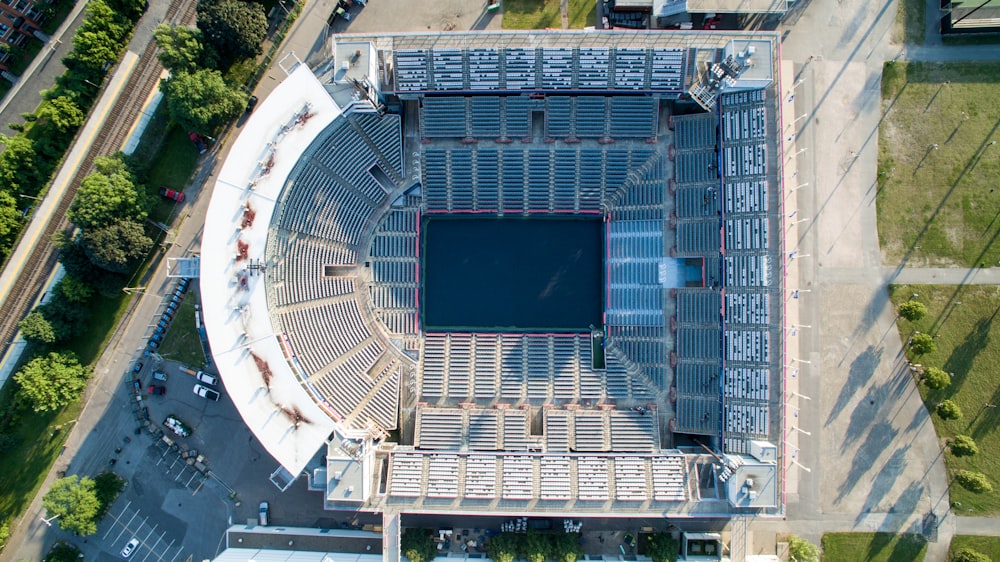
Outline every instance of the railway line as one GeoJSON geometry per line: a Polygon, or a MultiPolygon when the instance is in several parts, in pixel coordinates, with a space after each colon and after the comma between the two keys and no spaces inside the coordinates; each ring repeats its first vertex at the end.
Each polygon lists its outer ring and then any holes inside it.
{"type": "MultiPolygon", "coordinates": [[[[67,211],[83,178],[89,174],[97,157],[113,154],[121,149],[142,105],[158,84],[163,68],[156,56],[158,49],[154,41],[150,41],[140,56],[135,69],[126,82],[86,153],[69,186],[55,206],[41,237],[26,259],[19,264],[8,263],[8,267],[20,267],[7,298],[0,305],[0,355],[6,352],[11,345],[16,334],[18,322],[28,314],[57,263],[58,250],[51,241],[54,234],[68,231],[71,227],[67,217],[67,211]]],[[[194,0],[172,0],[164,20],[184,25],[194,22],[196,4],[194,0]]]]}

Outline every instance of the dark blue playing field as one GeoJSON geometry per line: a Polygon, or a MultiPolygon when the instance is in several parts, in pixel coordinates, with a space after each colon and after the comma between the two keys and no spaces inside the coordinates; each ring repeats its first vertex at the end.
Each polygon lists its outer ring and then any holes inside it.
{"type": "Polygon", "coordinates": [[[602,325],[604,224],[600,219],[532,218],[524,219],[430,217],[424,219],[422,227],[422,316],[424,329],[430,331],[586,331],[590,325],[602,325]]]}

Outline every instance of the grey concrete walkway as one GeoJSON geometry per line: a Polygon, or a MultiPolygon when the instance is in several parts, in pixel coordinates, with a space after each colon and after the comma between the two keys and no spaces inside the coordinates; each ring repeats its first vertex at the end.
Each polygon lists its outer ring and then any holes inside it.
{"type": "Polygon", "coordinates": [[[883,268],[883,274],[887,283],[898,284],[941,284],[1000,285],[1000,268],[883,268]]]}

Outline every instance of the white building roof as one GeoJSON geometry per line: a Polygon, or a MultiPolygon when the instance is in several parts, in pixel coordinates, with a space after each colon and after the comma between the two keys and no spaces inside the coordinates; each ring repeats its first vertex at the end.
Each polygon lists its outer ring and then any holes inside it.
{"type": "Polygon", "coordinates": [[[202,313],[217,367],[227,390],[244,421],[268,452],[290,473],[297,476],[335,428],[334,422],[315,402],[286,361],[269,316],[262,271],[254,271],[248,264],[263,262],[268,229],[276,203],[287,178],[303,151],[342,112],[307,66],[299,65],[248,118],[217,178],[204,229],[201,262],[202,313]],[[248,202],[256,214],[252,226],[240,229],[248,202]],[[270,380],[268,385],[250,352],[269,366],[270,380]],[[247,259],[236,261],[238,240],[248,244],[247,259]],[[297,428],[291,417],[301,420],[297,428]]]}

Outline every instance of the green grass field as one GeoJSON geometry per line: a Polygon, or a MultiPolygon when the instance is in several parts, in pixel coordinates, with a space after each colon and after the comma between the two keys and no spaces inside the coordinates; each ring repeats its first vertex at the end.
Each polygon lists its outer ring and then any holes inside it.
{"type": "Polygon", "coordinates": [[[196,167],[199,155],[197,151],[184,130],[177,126],[173,126],[159,147],[158,153],[154,157],[145,173],[145,179],[149,192],[158,200],[150,215],[150,220],[162,222],[169,222],[179,205],[174,202],[159,196],[159,187],[164,186],[179,191],[183,191],[196,167]]]}
{"type": "Polygon", "coordinates": [[[880,241],[886,263],[905,263],[912,266],[994,266],[1000,263],[1000,244],[994,244],[1000,233],[1000,186],[996,181],[1000,168],[1000,63],[961,64],[886,63],[882,82],[883,118],[879,133],[879,170],[877,200],[880,241]]]}
{"type": "Polygon", "coordinates": [[[193,368],[199,368],[205,364],[205,357],[196,327],[195,316],[195,306],[197,302],[196,292],[189,290],[186,296],[173,320],[159,349],[160,355],[168,359],[181,362],[193,368]]]}
{"type": "Polygon", "coordinates": [[[989,536],[954,535],[950,544],[949,554],[953,554],[963,548],[970,548],[986,555],[992,560],[1000,560],[1000,537],[989,536]]]}
{"type": "MultiPolygon", "coordinates": [[[[964,415],[960,420],[946,421],[936,415],[932,416],[938,436],[944,440],[960,434],[970,435],[977,442],[980,453],[974,457],[956,458],[948,453],[946,460],[950,471],[961,469],[975,470],[986,474],[996,488],[1000,489],[1000,409],[985,406],[1000,402],[1000,375],[995,367],[1000,363],[1000,331],[996,332],[998,340],[993,339],[992,324],[1000,311],[1000,286],[960,286],[901,285],[890,287],[890,296],[897,305],[917,293],[917,299],[927,305],[928,315],[915,323],[900,319],[897,326],[904,341],[915,331],[935,335],[938,349],[932,354],[910,358],[912,362],[927,367],[937,367],[954,374],[951,385],[944,389],[933,391],[920,384],[920,393],[931,410],[936,402],[949,399],[957,403],[964,415]]],[[[951,501],[963,504],[957,510],[963,515],[1000,514],[1000,493],[974,494],[954,484],[950,490],[951,501]]]]}
{"type": "MultiPolygon", "coordinates": [[[[507,29],[543,29],[547,28],[562,29],[562,24],[560,9],[560,0],[503,0],[503,13],[502,28],[507,29]]],[[[581,29],[587,26],[593,26],[596,22],[596,2],[581,0],[569,0],[568,8],[569,24],[569,29],[581,29]]]]}
{"type": "Polygon", "coordinates": [[[922,536],[905,534],[901,535],[886,533],[827,533],[822,536],[823,562],[921,562],[926,554],[926,541],[922,536]]]}

